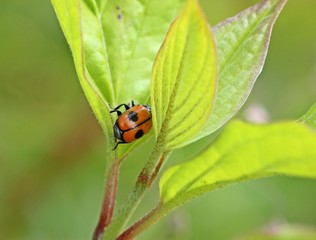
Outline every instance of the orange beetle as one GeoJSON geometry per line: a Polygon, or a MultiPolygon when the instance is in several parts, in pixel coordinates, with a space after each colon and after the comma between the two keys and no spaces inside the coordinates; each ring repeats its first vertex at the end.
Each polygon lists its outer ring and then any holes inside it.
{"type": "Polygon", "coordinates": [[[135,105],[132,100],[131,107],[126,104],[122,104],[113,109],[110,113],[117,112],[118,118],[115,123],[113,127],[115,137],[118,141],[113,150],[116,149],[119,144],[128,143],[132,142],[140,138],[145,134],[151,130],[152,124],[152,120],[151,107],[148,105],[135,105]],[[118,109],[124,106],[126,111],[122,113],[118,109]]]}

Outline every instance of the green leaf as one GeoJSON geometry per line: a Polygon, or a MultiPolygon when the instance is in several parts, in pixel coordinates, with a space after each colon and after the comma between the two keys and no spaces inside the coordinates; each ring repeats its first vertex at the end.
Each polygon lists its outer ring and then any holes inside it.
{"type": "Polygon", "coordinates": [[[105,100],[96,88],[91,78],[90,74],[86,70],[85,64],[82,51],[82,46],[83,46],[80,29],[80,21],[79,2],[75,0],[64,1],[52,0],[52,3],[56,12],[58,19],[63,30],[66,38],[70,46],[73,56],[78,76],[83,89],[86,96],[95,114],[105,133],[108,142],[113,141],[114,138],[112,128],[111,120],[107,104],[106,104],[105,100]]]}
{"type": "Polygon", "coordinates": [[[156,138],[162,139],[163,148],[167,151],[185,144],[185,142],[194,136],[204,125],[210,115],[214,99],[216,83],[216,64],[215,47],[212,35],[205,18],[196,0],[188,0],[187,4],[180,15],[171,26],[155,61],[153,68],[151,88],[151,99],[153,115],[153,122],[156,138]]]}
{"type": "Polygon", "coordinates": [[[316,177],[316,134],[310,129],[302,124],[289,122],[266,125],[253,125],[244,123],[239,121],[235,121],[228,125],[212,146],[200,155],[196,157],[191,161],[175,166],[166,171],[162,177],[160,183],[161,200],[163,204],[171,205],[173,207],[207,192],[220,188],[228,184],[279,174],[303,177],[316,177]]]}
{"type": "MultiPolygon", "coordinates": [[[[91,106],[104,130],[113,142],[112,122],[108,115],[108,103],[113,106],[133,100],[137,103],[147,104],[149,97],[149,88],[152,64],[169,26],[182,7],[185,0],[177,0],[173,1],[165,0],[160,1],[140,0],[119,2],[114,0],[69,0],[65,1],[51,0],[61,26],[72,52],[79,80],[91,106]]],[[[134,147],[146,140],[149,136],[126,146],[119,146],[119,156],[123,156],[134,147]]]]}
{"type": "MultiPolygon", "coordinates": [[[[134,100],[139,103],[147,103],[149,96],[149,87],[152,63],[170,23],[175,17],[183,5],[184,0],[168,1],[169,0],[157,1],[141,0],[120,2],[113,0],[103,0],[99,1],[89,0],[72,0],[66,1],[52,0],[55,9],[67,40],[70,46],[74,56],[83,55],[84,61],[84,65],[91,78],[91,84],[104,100],[112,105],[128,102],[134,100]],[[78,32],[80,27],[82,32],[72,35],[74,31],[78,32]],[[77,47],[72,47],[75,45],[80,45],[77,47]]],[[[76,63],[76,69],[81,68],[80,64],[76,63]]]]}
{"type": "Polygon", "coordinates": [[[246,100],[249,95],[254,84],[263,67],[264,62],[266,57],[273,25],[287,0],[265,0],[247,9],[235,16],[220,23],[213,28],[214,34],[217,44],[217,50],[219,66],[218,86],[215,104],[212,114],[207,123],[201,132],[195,139],[196,140],[208,135],[214,132],[224,124],[239,110],[246,100]]]}
{"type": "Polygon", "coordinates": [[[316,127],[316,102],[307,112],[307,113],[302,116],[300,120],[306,124],[312,126],[312,127],[316,127]]]}

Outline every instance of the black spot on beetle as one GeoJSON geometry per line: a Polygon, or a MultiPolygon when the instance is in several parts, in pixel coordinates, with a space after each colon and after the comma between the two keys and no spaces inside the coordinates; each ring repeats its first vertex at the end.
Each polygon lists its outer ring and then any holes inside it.
{"type": "Polygon", "coordinates": [[[128,113],[128,119],[133,122],[136,122],[138,120],[138,116],[136,112],[134,112],[132,111],[128,113]]]}
{"type": "Polygon", "coordinates": [[[116,10],[120,10],[120,6],[116,6],[116,10]]]}
{"type": "Polygon", "coordinates": [[[144,134],[143,129],[142,131],[141,129],[137,131],[135,135],[136,140],[137,139],[143,136],[144,134]]]}
{"type": "Polygon", "coordinates": [[[118,20],[121,20],[122,19],[122,15],[120,14],[118,14],[117,17],[118,20]]]}

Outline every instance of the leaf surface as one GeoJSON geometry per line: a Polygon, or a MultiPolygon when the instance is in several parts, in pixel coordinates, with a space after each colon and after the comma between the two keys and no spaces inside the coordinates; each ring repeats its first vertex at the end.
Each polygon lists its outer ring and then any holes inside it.
{"type": "MultiPolygon", "coordinates": [[[[92,0],[69,0],[65,1],[51,0],[61,26],[72,52],[79,80],[91,106],[106,134],[112,142],[111,147],[115,146],[112,127],[113,123],[108,113],[109,104],[113,107],[122,103],[127,103],[132,100],[140,104],[147,104],[149,99],[149,88],[152,64],[169,26],[182,7],[185,0],[142,0],[128,1],[102,0],[98,1],[92,0]]],[[[119,146],[119,156],[123,156],[134,147],[148,138],[143,138],[127,146],[119,146]]]]}
{"type": "Polygon", "coordinates": [[[83,44],[80,27],[80,13],[79,9],[80,3],[79,1],[75,0],[64,1],[52,0],[53,5],[59,21],[70,47],[73,54],[74,61],[79,79],[85,94],[96,116],[104,131],[107,138],[108,142],[113,139],[113,135],[112,131],[111,120],[107,104],[106,104],[105,100],[99,92],[90,76],[89,72],[86,71],[85,63],[82,50],[83,44]]]}
{"type": "Polygon", "coordinates": [[[219,137],[212,146],[200,155],[188,162],[173,167],[166,171],[161,179],[160,184],[161,201],[165,204],[169,204],[175,206],[205,193],[222,187],[228,184],[279,174],[285,175],[316,178],[316,133],[301,123],[286,122],[267,125],[254,125],[245,123],[238,121],[234,121],[227,126],[219,137]]]}
{"type": "Polygon", "coordinates": [[[216,62],[215,47],[212,35],[205,18],[196,0],[189,0],[183,11],[170,27],[164,42],[158,54],[154,64],[152,76],[151,91],[151,97],[153,116],[153,122],[156,138],[163,139],[163,143],[165,150],[170,150],[185,144],[185,142],[194,136],[203,127],[211,112],[215,94],[216,82],[216,62]]]}
{"type": "MultiPolygon", "coordinates": [[[[149,88],[151,69],[154,59],[169,25],[182,7],[184,0],[166,1],[168,0],[157,1],[141,0],[120,2],[113,0],[103,0],[99,1],[91,0],[72,0],[66,1],[52,0],[56,12],[67,40],[75,57],[78,53],[84,57],[84,66],[89,74],[92,82],[95,89],[106,102],[115,105],[128,102],[132,100],[143,104],[147,103],[149,96],[149,88]],[[75,31],[78,31],[79,27],[81,31],[80,34],[71,34],[75,31]],[[73,46],[80,44],[77,48],[73,46]]],[[[77,69],[82,66],[76,64],[77,69]]]]}
{"type": "Polygon", "coordinates": [[[247,9],[235,16],[220,23],[213,28],[214,34],[217,43],[218,65],[219,63],[218,85],[216,99],[213,111],[207,123],[195,140],[199,139],[212,133],[218,129],[224,124],[239,110],[246,100],[250,93],[253,86],[263,67],[267,53],[273,26],[278,16],[285,4],[287,0],[266,0],[247,9]]]}

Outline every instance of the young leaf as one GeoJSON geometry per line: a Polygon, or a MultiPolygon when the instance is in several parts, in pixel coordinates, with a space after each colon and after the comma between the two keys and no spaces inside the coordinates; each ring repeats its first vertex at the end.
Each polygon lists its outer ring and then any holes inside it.
{"type": "Polygon", "coordinates": [[[232,18],[228,19],[217,25],[213,28],[214,34],[217,44],[217,48],[219,67],[218,86],[215,104],[212,114],[207,123],[195,140],[208,135],[214,132],[224,124],[239,110],[246,100],[256,80],[262,69],[266,57],[273,26],[278,16],[285,4],[287,0],[265,0],[254,6],[249,8],[232,18]]]}
{"type": "Polygon", "coordinates": [[[307,112],[307,113],[302,116],[300,120],[306,124],[312,126],[312,127],[316,127],[316,102],[307,112]]]}
{"type": "Polygon", "coordinates": [[[216,84],[216,61],[214,41],[211,32],[208,27],[206,20],[196,0],[188,0],[184,10],[171,26],[155,61],[152,74],[151,93],[151,97],[153,116],[153,123],[156,136],[158,139],[162,139],[164,147],[166,151],[178,147],[194,136],[203,126],[210,115],[213,103],[216,84]]]}
{"type": "MultiPolygon", "coordinates": [[[[108,113],[108,103],[113,106],[133,100],[137,103],[146,104],[149,98],[149,87],[152,63],[170,24],[182,7],[185,0],[176,0],[172,1],[166,0],[156,1],[143,0],[118,2],[114,0],[102,0],[98,1],[84,0],[69,0],[65,1],[51,0],[63,31],[71,49],[80,82],[89,102],[95,113],[104,112],[96,115],[108,137],[114,141],[111,118],[101,116],[108,113]],[[108,123],[107,130],[102,122],[108,123]]],[[[143,138],[128,146],[119,146],[119,156],[123,156],[132,148],[147,139],[143,138]]]]}
{"type": "Polygon", "coordinates": [[[213,145],[199,156],[188,162],[173,167],[166,172],[161,179],[160,184],[161,199],[162,203],[173,207],[207,192],[220,188],[228,184],[279,174],[303,177],[311,177],[316,178],[316,134],[304,125],[299,123],[280,123],[268,125],[252,125],[237,121],[228,125],[213,145]]]}
{"type": "MultiPolygon", "coordinates": [[[[150,75],[153,60],[167,30],[170,23],[175,17],[183,4],[184,0],[180,0],[170,1],[166,0],[160,1],[153,1],[143,0],[119,2],[114,0],[103,0],[99,1],[83,0],[72,0],[66,1],[52,0],[52,1],[65,35],[74,55],[81,54],[84,59],[84,66],[91,77],[92,85],[99,93],[104,100],[112,105],[129,102],[131,100],[144,104],[148,102],[149,92],[150,75]],[[77,30],[81,28],[80,35],[72,36],[72,32],[77,30]],[[81,38],[80,48],[73,48],[81,38]]],[[[82,66],[76,64],[77,69],[82,66]]]]}
{"type": "Polygon", "coordinates": [[[78,76],[83,89],[86,96],[96,116],[104,131],[107,138],[108,142],[113,141],[114,137],[112,132],[111,120],[108,108],[105,99],[99,92],[96,88],[89,74],[86,70],[82,50],[82,41],[80,29],[80,23],[79,2],[75,0],[64,1],[52,0],[52,3],[56,12],[58,19],[63,30],[66,38],[70,46],[73,56],[78,76]]]}

